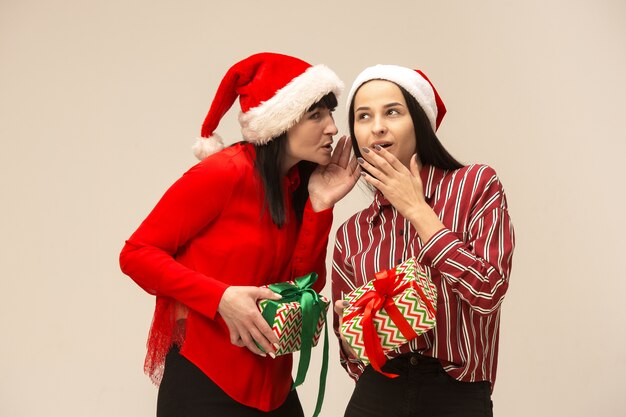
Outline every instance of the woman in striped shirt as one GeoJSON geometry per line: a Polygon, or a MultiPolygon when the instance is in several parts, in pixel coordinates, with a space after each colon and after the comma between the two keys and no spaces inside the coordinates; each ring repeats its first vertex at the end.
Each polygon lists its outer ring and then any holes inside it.
{"type": "Polygon", "coordinates": [[[350,376],[358,382],[346,411],[345,416],[492,416],[491,394],[496,375],[500,309],[508,284],[514,245],[514,234],[502,185],[493,169],[485,165],[461,165],[445,150],[435,133],[445,113],[445,107],[434,87],[421,71],[390,65],[378,65],[366,69],[356,79],[348,97],[350,131],[365,181],[377,190],[372,204],[346,221],[337,231],[333,261],[332,290],[335,307],[335,332],[341,338],[340,361],[350,376]],[[343,296],[373,278],[376,272],[392,268],[412,256],[428,269],[438,290],[436,327],[390,353],[383,371],[398,374],[398,378],[389,378],[364,365],[340,336],[338,330],[344,306],[343,296]]]}

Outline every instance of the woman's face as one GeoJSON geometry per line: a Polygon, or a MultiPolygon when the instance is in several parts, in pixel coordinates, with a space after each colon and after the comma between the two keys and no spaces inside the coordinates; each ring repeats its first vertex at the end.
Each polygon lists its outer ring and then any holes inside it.
{"type": "Polygon", "coordinates": [[[354,132],[359,148],[365,147],[372,148],[375,144],[384,147],[406,166],[409,167],[411,156],[416,153],[416,137],[413,122],[402,93],[398,86],[392,82],[381,80],[372,80],[362,85],[356,93],[354,101],[354,132]]]}
{"type": "Polygon", "coordinates": [[[338,131],[333,118],[331,110],[324,107],[318,107],[306,113],[298,123],[288,130],[287,134],[286,151],[286,168],[289,169],[290,167],[303,160],[314,162],[321,165],[327,165],[330,161],[332,149],[333,137],[338,131]]]}

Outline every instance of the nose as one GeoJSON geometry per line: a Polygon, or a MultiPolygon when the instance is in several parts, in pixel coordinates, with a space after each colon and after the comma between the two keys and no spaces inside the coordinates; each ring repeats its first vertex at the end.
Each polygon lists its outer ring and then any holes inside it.
{"type": "Polygon", "coordinates": [[[333,117],[331,116],[327,125],[324,131],[325,134],[333,136],[337,134],[338,133],[338,129],[336,125],[333,117]]]}
{"type": "Polygon", "coordinates": [[[387,132],[387,128],[384,123],[381,117],[375,117],[373,122],[371,126],[372,133],[376,135],[383,135],[387,132]]]}

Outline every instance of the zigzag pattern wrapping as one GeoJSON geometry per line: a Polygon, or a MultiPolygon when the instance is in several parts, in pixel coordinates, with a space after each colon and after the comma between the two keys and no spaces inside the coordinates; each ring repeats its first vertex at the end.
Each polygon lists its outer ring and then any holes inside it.
{"type": "MultiPolygon", "coordinates": [[[[273,332],[279,339],[279,348],[275,350],[277,356],[295,352],[301,350],[302,311],[298,302],[282,303],[277,310],[272,328],[273,332]]],[[[324,324],[324,318],[327,313],[329,305],[329,300],[320,294],[320,298],[324,304],[324,308],[319,318],[313,340],[313,346],[317,346],[324,324]]],[[[263,300],[258,303],[260,311],[262,311],[269,300],[263,300]]]]}
{"type": "MultiPolygon", "coordinates": [[[[410,288],[392,298],[402,314],[419,336],[434,327],[436,323],[436,311],[433,315],[414,288],[410,288]]],[[[414,257],[395,267],[398,274],[405,273],[402,283],[409,282],[413,280],[433,306],[436,310],[437,290],[425,268],[417,263],[414,257]]],[[[385,354],[408,342],[400,331],[387,314],[383,308],[374,317],[373,322],[385,354]]],[[[357,315],[350,320],[342,322],[341,332],[346,340],[365,364],[370,363],[365,350],[363,338],[362,315],[357,315]]],[[[357,308],[352,306],[353,302],[357,300],[364,294],[374,288],[371,281],[346,295],[344,299],[352,305],[344,310],[344,317],[351,313],[357,308]]]]}

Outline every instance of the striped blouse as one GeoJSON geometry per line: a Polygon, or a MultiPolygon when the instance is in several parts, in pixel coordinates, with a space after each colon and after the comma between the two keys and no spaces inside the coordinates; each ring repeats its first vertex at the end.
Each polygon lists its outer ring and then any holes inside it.
{"type": "MultiPolygon", "coordinates": [[[[437,309],[437,323],[435,328],[388,354],[390,358],[408,352],[416,352],[439,359],[448,374],[460,381],[490,381],[493,390],[496,374],[501,304],[507,289],[514,246],[514,232],[509,217],[506,199],[502,185],[491,167],[484,165],[472,165],[448,172],[432,166],[424,166],[421,175],[426,200],[445,226],[426,242],[422,242],[411,223],[407,220],[378,192],[370,206],[352,216],[338,229],[333,257],[332,284],[333,302],[373,278],[376,272],[391,268],[413,256],[428,269],[438,290],[437,309]]],[[[348,357],[341,349],[340,362],[351,377],[357,381],[364,369],[364,364],[357,359],[348,357]]],[[[334,316],[334,329],[338,337],[338,317],[334,316]]]]}

